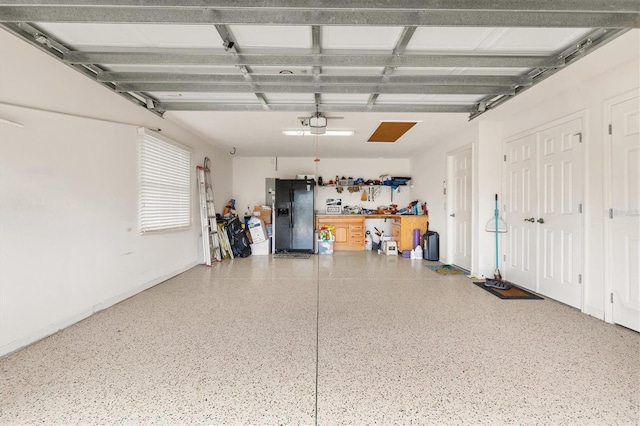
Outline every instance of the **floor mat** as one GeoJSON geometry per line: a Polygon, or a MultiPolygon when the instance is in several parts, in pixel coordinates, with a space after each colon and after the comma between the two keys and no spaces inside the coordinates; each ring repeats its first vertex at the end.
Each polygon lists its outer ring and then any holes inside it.
{"type": "Polygon", "coordinates": [[[502,290],[485,286],[483,282],[474,282],[474,284],[483,289],[489,292],[502,299],[518,299],[543,300],[543,298],[537,295],[519,287],[513,284],[511,286],[508,290],[502,290]]]}
{"type": "Polygon", "coordinates": [[[273,255],[273,258],[277,258],[296,259],[309,259],[311,256],[311,254],[305,253],[279,253],[273,255]]]}
{"type": "Polygon", "coordinates": [[[435,265],[425,265],[430,269],[442,275],[468,275],[469,272],[457,267],[453,265],[443,264],[437,264],[435,265]]]}

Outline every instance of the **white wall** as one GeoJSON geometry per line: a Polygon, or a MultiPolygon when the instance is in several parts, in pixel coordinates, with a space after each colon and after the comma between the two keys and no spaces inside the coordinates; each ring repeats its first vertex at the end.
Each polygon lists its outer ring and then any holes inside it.
{"type": "Polygon", "coordinates": [[[216,200],[220,204],[230,197],[232,168],[228,155],[213,148],[205,141],[127,101],[0,29],[0,117],[24,124],[23,128],[0,123],[0,356],[20,348],[195,265],[197,261],[199,226],[197,188],[193,187],[193,227],[183,231],[140,236],[138,230],[138,127],[80,118],[75,115],[133,123],[162,130],[163,135],[192,148],[194,163],[201,163],[205,155],[213,160],[216,200]]]}
{"type": "Polygon", "coordinates": [[[603,319],[607,300],[605,293],[604,254],[604,225],[608,208],[604,203],[604,194],[610,190],[602,185],[606,180],[604,173],[604,156],[606,130],[609,123],[604,122],[606,100],[634,89],[640,87],[640,30],[633,30],[577,62],[566,72],[561,72],[522,95],[522,100],[518,98],[506,105],[504,110],[498,110],[486,115],[503,123],[502,133],[505,138],[569,115],[580,113],[585,114],[584,155],[584,250],[584,312],[603,319]]]}
{"type": "MultiPolygon", "coordinates": [[[[336,175],[348,177],[368,179],[378,179],[381,174],[388,174],[395,176],[410,176],[410,159],[346,159],[322,158],[320,162],[314,162],[312,157],[299,158],[234,157],[233,164],[233,197],[236,201],[236,207],[239,214],[243,214],[249,206],[252,211],[254,205],[265,204],[265,178],[273,178],[292,179],[299,175],[315,175],[316,179],[322,175],[324,181],[334,180],[336,175]]],[[[323,210],[327,198],[341,198],[344,205],[361,205],[366,208],[371,208],[391,204],[391,188],[382,188],[378,197],[373,201],[362,202],[360,198],[362,193],[349,193],[346,189],[339,195],[335,188],[318,188],[316,192],[316,210],[323,210]]],[[[393,192],[393,202],[400,207],[404,207],[416,198],[420,198],[421,194],[415,191],[409,185],[393,192]]]]}
{"type": "Polygon", "coordinates": [[[433,144],[418,152],[411,160],[411,170],[414,178],[413,182],[414,186],[413,191],[420,194],[427,203],[429,214],[429,229],[440,233],[440,260],[445,263],[449,261],[447,254],[448,250],[447,239],[447,195],[443,192],[444,184],[447,179],[447,154],[464,146],[477,145],[478,137],[478,122],[471,122],[445,140],[433,144]]]}
{"type": "MultiPolygon", "coordinates": [[[[509,137],[576,113],[585,114],[584,157],[585,192],[584,197],[584,295],[583,312],[604,319],[606,307],[604,261],[604,224],[608,207],[604,205],[605,195],[609,189],[604,187],[604,158],[606,127],[604,107],[606,100],[640,87],[640,30],[633,30],[597,50],[574,64],[523,93],[512,100],[476,119],[477,127],[460,129],[458,133],[424,150],[411,164],[413,175],[419,177],[414,184],[436,200],[442,192],[442,182],[446,177],[445,165],[447,153],[467,143],[473,143],[474,149],[474,232],[474,258],[471,272],[477,275],[491,271],[492,251],[485,251],[482,247],[492,247],[484,230],[484,224],[493,211],[492,194],[501,193],[503,141],[509,137]],[[420,168],[431,172],[415,173],[420,168]]],[[[431,204],[430,219],[433,230],[445,229],[444,199],[441,195],[438,207],[431,204]]]]}

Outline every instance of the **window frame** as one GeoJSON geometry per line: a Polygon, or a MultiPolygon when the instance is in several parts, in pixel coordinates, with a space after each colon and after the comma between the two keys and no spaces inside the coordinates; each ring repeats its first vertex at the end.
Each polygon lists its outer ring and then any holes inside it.
{"type": "Polygon", "coordinates": [[[193,193],[193,150],[189,147],[165,137],[158,133],[145,128],[138,128],[138,228],[140,235],[155,233],[177,231],[188,229],[193,225],[192,211],[193,193]],[[155,209],[148,207],[148,201],[154,201],[162,205],[155,209]],[[168,193],[166,188],[173,186],[175,197],[168,193]],[[151,154],[156,158],[145,162],[150,157],[148,150],[152,150],[151,154]],[[154,214],[164,216],[152,218],[154,214]],[[179,212],[171,212],[172,207],[179,212]],[[168,177],[173,178],[161,180],[168,177]]]}

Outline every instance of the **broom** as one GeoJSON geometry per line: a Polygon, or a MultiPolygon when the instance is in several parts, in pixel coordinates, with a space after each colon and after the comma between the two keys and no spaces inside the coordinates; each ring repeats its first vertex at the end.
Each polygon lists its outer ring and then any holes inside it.
{"type": "Polygon", "coordinates": [[[495,194],[495,202],[494,217],[488,221],[485,229],[486,231],[495,233],[495,262],[494,279],[487,279],[484,286],[504,290],[510,289],[511,285],[502,279],[501,273],[499,269],[499,233],[507,233],[507,228],[506,223],[499,217],[498,198],[498,194],[495,194]]]}

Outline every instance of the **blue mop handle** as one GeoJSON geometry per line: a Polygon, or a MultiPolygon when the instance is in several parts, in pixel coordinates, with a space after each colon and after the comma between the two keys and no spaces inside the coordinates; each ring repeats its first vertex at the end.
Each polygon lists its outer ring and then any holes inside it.
{"type": "Polygon", "coordinates": [[[499,262],[498,255],[499,257],[498,248],[499,241],[498,232],[498,220],[499,216],[498,203],[498,194],[496,194],[495,197],[495,248],[496,252],[495,259],[495,269],[498,270],[499,268],[499,262]]]}

